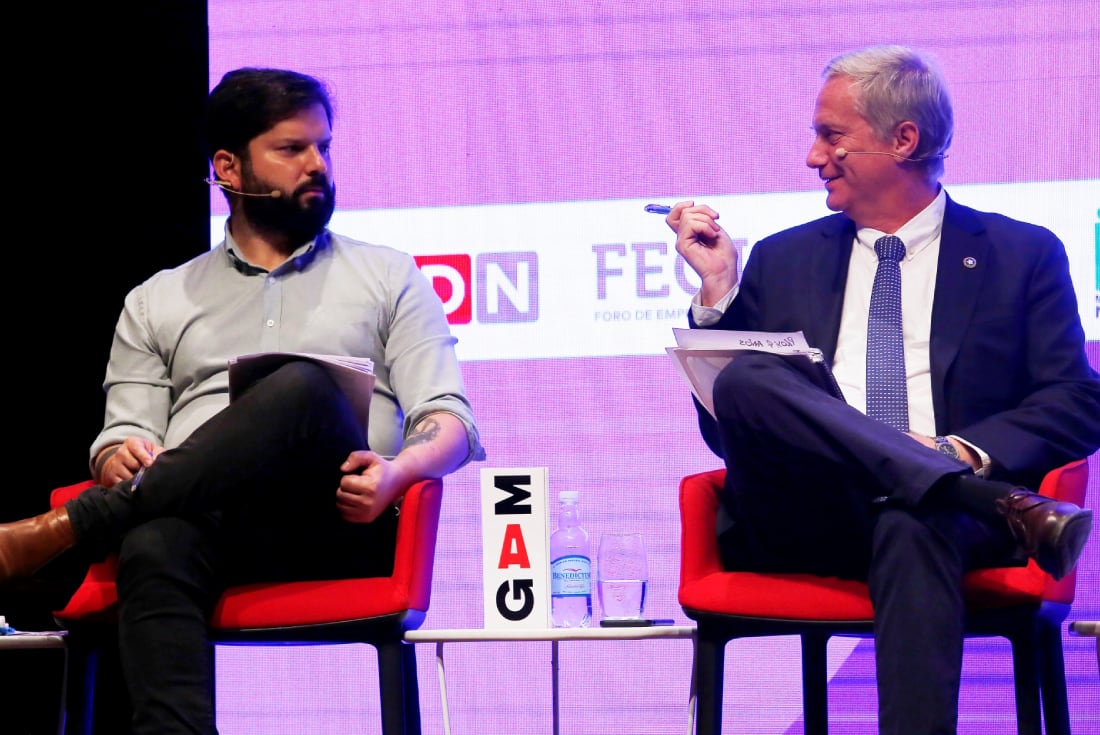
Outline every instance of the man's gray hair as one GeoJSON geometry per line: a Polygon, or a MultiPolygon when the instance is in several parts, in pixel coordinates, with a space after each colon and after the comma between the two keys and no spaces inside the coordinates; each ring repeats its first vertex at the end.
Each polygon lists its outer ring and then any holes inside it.
{"type": "Polygon", "coordinates": [[[822,74],[826,81],[841,76],[852,78],[858,113],[867,120],[878,138],[886,142],[891,138],[898,124],[907,120],[915,123],[920,133],[918,146],[911,157],[915,159],[927,159],[915,164],[926,167],[929,177],[937,180],[943,175],[943,162],[953,138],[953,110],[945,79],[935,63],[931,58],[910,48],[894,45],[872,47],[843,54],[831,59],[822,74]]]}

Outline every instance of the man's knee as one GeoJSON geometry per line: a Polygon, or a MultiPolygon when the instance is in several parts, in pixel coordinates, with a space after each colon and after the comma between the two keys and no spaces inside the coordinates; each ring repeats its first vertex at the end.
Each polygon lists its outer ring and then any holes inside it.
{"type": "Polygon", "coordinates": [[[146,522],[130,530],[122,540],[119,550],[118,584],[121,590],[137,579],[154,576],[163,578],[194,575],[197,569],[209,569],[207,556],[211,541],[202,528],[189,521],[174,517],[163,517],[146,522]]]}
{"type": "Polygon", "coordinates": [[[729,408],[740,405],[744,402],[757,400],[768,387],[774,382],[767,377],[773,373],[779,358],[765,353],[748,353],[737,357],[729,362],[717,375],[713,388],[714,405],[729,408]]]}
{"type": "Polygon", "coordinates": [[[336,395],[339,391],[326,369],[315,363],[305,360],[293,360],[284,364],[265,377],[261,382],[270,389],[274,389],[281,398],[289,400],[297,396],[307,399],[318,400],[329,394],[336,395]]]}

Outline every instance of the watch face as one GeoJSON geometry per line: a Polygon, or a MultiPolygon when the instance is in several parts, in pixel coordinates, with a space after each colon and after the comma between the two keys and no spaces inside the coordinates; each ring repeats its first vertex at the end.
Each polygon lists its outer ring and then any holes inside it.
{"type": "Polygon", "coordinates": [[[959,454],[956,448],[946,438],[940,437],[936,437],[935,440],[937,445],[937,449],[942,453],[955,459],[959,459],[959,454]]]}

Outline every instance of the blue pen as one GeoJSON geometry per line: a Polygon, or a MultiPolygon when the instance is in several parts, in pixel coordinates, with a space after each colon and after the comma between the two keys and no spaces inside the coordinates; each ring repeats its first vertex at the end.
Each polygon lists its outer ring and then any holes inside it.
{"type": "MultiPolygon", "coordinates": [[[[146,466],[142,466],[134,476],[131,483],[130,492],[133,493],[138,489],[144,474],[146,466]]],[[[149,455],[150,459],[155,459],[155,458],[152,452],[147,450],[149,455]]]]}
{"type": "Polygon", "coordinates": [[[143,465],[133,477],[130,489],[131,494],[137,490],[143,477],[144,472],[146,468],[143,465]]]}
{"type": "Polygon", "coordinates": [[[648,213],[666,215],[671,212],[671,207],[667,205],[655,204],[651,203],[646,205],[643,209],[648,213]]]}

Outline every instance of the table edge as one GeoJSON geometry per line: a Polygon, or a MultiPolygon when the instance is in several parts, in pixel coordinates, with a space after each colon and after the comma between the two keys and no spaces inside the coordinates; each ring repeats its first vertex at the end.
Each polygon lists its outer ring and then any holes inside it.
{"type": "Polygon", "coordinates": [[[1087,636],[1100,637],[1100,621],[1075,621],[1070,623],[1069,630],[1075,634],[1083,636],[1087,636]]]}
{"type": "Polygon", "coordinates": [[[674,639],[693,638],[696,631],[696,626],[672,625],[656,626],[603,628],[504,630],[482,629],[422,629],[406,631],[404,638],[409,642],[511,641],[604,640],[674,639]]]}

